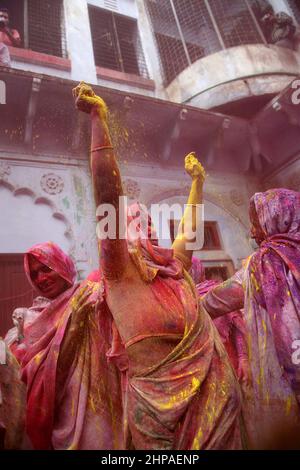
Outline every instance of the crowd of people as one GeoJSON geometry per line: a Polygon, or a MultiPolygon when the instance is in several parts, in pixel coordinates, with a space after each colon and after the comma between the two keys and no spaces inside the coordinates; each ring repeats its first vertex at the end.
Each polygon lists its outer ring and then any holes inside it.
{"type": "MultiPolygon", "coordinates": [[[[251,232],[259,247],[245,262],[242,269],[224,283],[206,281],[203,266],[187,248],[190,234],[195,233],[197,205],[201,204],[206,171],[192,152],[185,158],[185,169],[191,177],[191,188],[186,211],[181,222],[185,229],[178,234],[171,249],[160,248],[149,214],[142,213],[147,224],[140,224],[142,208],[139,204],[132,205],[126,215],[128,224],[135,220],[136,236],[123,239],[117,230],[116,237],[99,240],[99,268],[79,284],[73,260],[53,243],[42,243],[29,249],[24,258],[25,273],[38,296],[31,308],[14,311],[14,326],[5,336],[7,364],[0,367],[2,447],[6,449],[146,449],[151,450],[258,449],[283,444],[275,433],[284,429],[299,437],[300,366],[293,362],[293,342],[300,339],[300,193],[284,189],[273,189],[254,195],[250,201],[251,232]]],[[[119,198],[123,194],[120,172],[110,136],[106,104],[82,81],[73,92],[77,108],[91,115],[91,172],[96,206],[110,203],[119,213],[119,198]]]]}

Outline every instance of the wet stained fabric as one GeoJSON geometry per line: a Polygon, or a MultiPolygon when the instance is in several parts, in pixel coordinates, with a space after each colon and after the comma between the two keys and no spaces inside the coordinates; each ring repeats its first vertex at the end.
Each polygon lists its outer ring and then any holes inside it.
{"type": "MultiPolygon", "coordinates": [[[[22,379],[27,384],[27,405],[26,428],[35,449],[107,449],[122,448],[122,409],[119,390],[118,372],[107,363],[106,356],[107,340],[110,329],[106,319],[106,309],[103,299],[103,290],[100,283],[87,280],[80,284],[75,284],[53,301],[25,331],[24,345],[25,351],[21,358],[22,379]]],[[[74,281],[75,268],[71,260],[61,256],[56,246],[52,253],[48,245],[45,253],[41,245],[34,255],[38,254],[39,260],[58,273],[69,282],[74,281]]]]}
{"type": "Polygon", "coordinates": [[[131,436],[132,446],[137,449],[226,449],[243,448],[240,423],[240,390],[233,370],[219,336],[208,314],[199,306],[197,295],[190,277],[184,273],[181,263],[173,257],[172,250],[166,250],[141,242],[139,253],[131,251],[131,257],[138,268],[140,277],[144,280],[145,304],[141,313],[145,331],[140,336],[118,342],[119,354],[112,355],[121,361],[126,379],[124,403],[125,421],[131,436]],[[131,346],[147,347],[147,340],[151,339],[153,357],[163,347],[164,341],[177,337],[172,351],[152,366],[131,372],[130,368],[131,346]],[[154,319],[157,311],[163,312],[163,319],[154,319]]]}

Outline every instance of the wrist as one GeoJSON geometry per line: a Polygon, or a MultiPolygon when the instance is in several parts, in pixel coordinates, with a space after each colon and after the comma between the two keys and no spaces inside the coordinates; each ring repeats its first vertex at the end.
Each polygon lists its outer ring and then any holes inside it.
{"type": "Polygon", "coordinates": [[[201,188],[202,186],[203,188],[204,180],[202,176],[203,175],[197,175],[192,177],[192,183],[196,184],[197,186],[201,188]]]}
{"type": "Polygon", "coordinates": [[[91,114],[92,119],[98,119],[105,125],[107,125],[107,117],[105,112],[102,108],[100,104],[99,105],[95,105],[92,107],[91,114]]]}

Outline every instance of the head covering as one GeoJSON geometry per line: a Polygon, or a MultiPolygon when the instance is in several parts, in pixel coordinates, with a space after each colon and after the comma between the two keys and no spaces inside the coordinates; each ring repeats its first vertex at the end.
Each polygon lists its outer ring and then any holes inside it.
{"type": "Polygon", "coordinates": [[[54,271],[62,278],[66,280],[70,286],[74,285],[77,275],[75,265],[70,256],[67,255],[59,246],[52,242],[46,242],[39,244],[35,245],[29,249],[26,253],[24,257],[24,266],[25,272],[30,283],[33,287],[37,291],[42,294],[39,290],[34,282],[31,278],[29,260],[29,255],[34,256],[38,261],[54,271]]]}
{"type": "Polygon", "coordinates": [[[299,234],[300,228],[300,193],[298,192],[286,189],[272,189],[262,193],[256,193],[251,199],[249,212],[251,224],[257,229],[261,229],[265,239],[277,234],[289,234],[289,236],[299,234]]]}
{"type": "Polygon", "coordinates": [[[291,409],[293,392],[300,397],[300,368],[292,362],[293,352],[293,342],[300,339],[300,193],[285,189],[274,189],[261,193],[256,193],[250,201],[250,218],[255,228],[260,228],[264,238],[258,250],[250,258],[245,277],[246,298],[245,303],[245,318],[248,326],[250,350],[256,396],[258,403],[281,403],[286,400],[287,409],[291,409]]]}
{"type": "Polygon", "coordinates": [[[127,223],[128,231],[127,238],[130,253],[142,277],[146,281],[152,281],[158,273],[161,277],[170,277],[178,279],[183,277],[183,271],[181,262],[174,258],[173,249],[167,249],[159,246],[155,229],[152,223],[151,217],[145,207],[139,203],[135,203],[128,207],[127,218],[127,223]]]}
{"type": "Polygon", "coordinates": [[[156,231],[152,223],[152,219],[145,206],[137,202],[132,204],[128,207],[127,216],[127,226],[129,230],[131,226],[131,229],[128,233],[128,237],[129,241],[133,238],[133,234],[136,237],[150,240],[153,245],[158,245],[158,241],[156,231]],[[133,233],[132,230],[136,230],[136,234],[133,233]]]}

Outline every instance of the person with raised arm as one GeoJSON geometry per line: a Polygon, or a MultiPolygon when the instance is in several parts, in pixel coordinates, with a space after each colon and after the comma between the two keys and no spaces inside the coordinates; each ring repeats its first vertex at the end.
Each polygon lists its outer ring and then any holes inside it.
{"type": "MultiPolygon", "coordinates": [[[[123,383],[124,422],[128,448],[141,449],[238,449],[243,447],[240,423],[240,392],[237,380],[219,336],[209,316],[199,305],[194,285],[188,273],[192,252],[188,250],[187,243],[196,225],[197,205],[202,202],[202,189],[205,177],[204,170],[193,153],[186,158],[186,168],[192,178],[192,188],[183,222],[185,229],[174,242],[172,249],[164,249],[149,240],[148,234],[151,221],[148,216],[148,228],[137,224],[138,236],[134,239],[121,237],[121,230],[117,228],[116,237],[102,239],[99,243],[100,270],[104,277],[106,300],[114,320],[114,328],[119,336],[118,346],[123,346],[122,374],[127,376],[123,383]]],[[[91,87],[82,82],[73,91],[77,108],[91,115],[92,136],[91,147],[91,169],[95,201],[97,208],[103,204],[111,204],[120,216],[119,198],[123,195],[120,172],[109,131],[107,107],[103,100],[95,94],[91,87]]]]}

